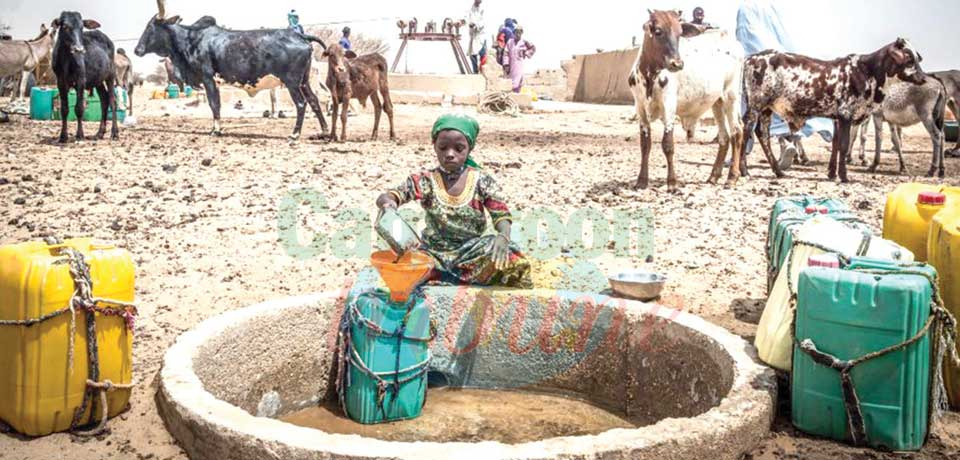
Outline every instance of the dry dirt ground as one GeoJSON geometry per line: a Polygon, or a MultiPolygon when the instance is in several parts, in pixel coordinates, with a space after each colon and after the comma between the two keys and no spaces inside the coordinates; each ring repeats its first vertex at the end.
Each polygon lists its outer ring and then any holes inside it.
{"type": "MultiPolygon", "coordinates": [[[[31,440],[0,433],[0,459],[98,458],[181,459],[186,457],[166,431],[154,407],[154,382],[164,351],[180,334],[208,317],[264,300],[310,292],[341,289],[365,263],[363,258],[341,259],[327,252],[302,260],[289,256],[280,242],[278,220],[281,199],[294,187],[312,187],[324,195],[330,212],[302,219],[310,231],[323,231],[334,225],[329,214],[360,207],[373,215],[377,193],[409,173],[435,164],[428,138],[429,128],[442,107],[397,106],[398,140],[368,141],[373,118],[365,112],[349,119],[351,141],[341,145],[308,140],[292,146],[287,141],[293,119],[236,118],[240,112],[225,108],[225,137],[208,137],[211,121],[206,106],[186,110],[180,102],[139,101],[139,126],[122,130],[120,140],[73,143],[57,145],[58,123],[16,119],[0,128],[0,245],[51,235],[71,236],[88,235],[112,241],[133,252],[137,267],[137,299],[141,309],[135,338],[136,389],[130,410],[110,423],[111,435],[84,441],[62,434],[31,440]]],[[[928,181],[921,177],[896,175],[896,156],[885,154],[880,174],[868,174],[862,166],[852,167],[853,183],[842,185],[826,179],[827,144],[817,138],[806,144],[814,163],[791,170],[788,178],[775,179],[760,161],[759,149],[751,158],[754,175],[732,190],[705,184],[717,147],[707,144],[716,131],[703,126],[692,144],[677,136],[677,168],[684,186],[678,195],[666,192],[664,160],[658,143],[654,144],[651,188],[642,192],[631,189],[639,168],[638,128],[627,120],[630,108],[550,104],[516,118],[483,115],[477,156],[497,178],[514,208],[550,207],[565,215],[574,209],[592,207],[601,210],[647,208],[655,215],[655,256],[651,259],[603,256],[596,262],[605,273],[628,267],[648,267],[663,272],[671,279],[663,303],[702,316],[752,341],[765,292],[764,244],[767,215],[774,200],[781,195],[803,193],[841,197],[879,229],[885,194],[905,181],[928,181]]],[[[791,429],[783,413],[774,424],[775,435],[762,441],[747,459],[908,458],[912,456],[879,453],[810,438],[791,429]]],[[[960,415],[949,414],[917,458],[960,458],[960,415]]],[[[928,166],[930,144],[921,130],[909,129],[905,141],[910,174],[923,174],[928,166]]],[[[960,161],[948,158],[946,183],[958,185],[960,161]]],[[[318,133],[316,119],[306,119],[304,134],[318,133]]],[[[93,135],[97,126],[88,122],[86,132],[93,135]]]]}

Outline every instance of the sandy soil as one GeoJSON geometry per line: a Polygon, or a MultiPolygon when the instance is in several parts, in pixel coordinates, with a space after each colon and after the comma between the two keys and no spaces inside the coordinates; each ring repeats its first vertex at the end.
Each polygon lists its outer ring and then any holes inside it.
{"type": "MultiPolygon", "coordinates": [[[[18,119],[0,128],[0,245],[53,234],[64,236],[90,235],[115,242],[133,252],[138,267],[137,294],[140,310],[135,347],[137,389],[130,410],[111,422],[112,435],[81,441],[63,433],[29,441],[10,434],[0,434],[0,458],[104,458],[181,459],[186,457],[164,428],[153,403],[154,381],[164,351],[181,332],[216,314],[271,298],[342,288],[365,263],[362,258],[342,259],[327,253],[303,260],[289,256],[279,241],[278,213],[282,199],[291,188],[306,186],[322,192],[332,213],[358,207],[373,213],[376,194],[408,173],[435,163],[428,141],[429,127],[442,107],[397,106],[398,141],[367,142],[373,118],[365,113],[350,118],[351,143],[335,144],[305,141],[292,146],[286,141],[294,120],[235,119],[243,113],[227,108],[224,138],[207,137],[211,124],[208,108],[183,109],[184,102],[138,101],[139,126],[121,131],[121,140],[56,145],[59,124],[18,119]]],[[[843,185],[826,180],[827,144],[816,138],[806,144],[814,164],[792,169],[787,179],[775,179],[756,154],[751,157],[754,175],[732,190],[705,184],[717,147],[677,139],[677,168],[684,186],[678,195],[666,192],[664,159],[654,145],[651,189],[637,192],[631,189],[640,165],[636,125],[628,122],[629,108],[550,104],[519,118],[480,116],[482,131],[477,157],[495,174],[514,208],[552,207],[565,215],[577,208],[648,208],[656,215],[655,256],[651,261],[605,255],[596,262],[604,272],[643,266],[665,272],[671,279],[663,303],[704,317],[752,340],[765,293],[764,239],[768,210],[776,197],[797,192],[842,197],[879,229],[885,195],[899,183],[924,178],[897,176],[895,155],[884,155],[881,173],[869,175],[860,165],[852,168],[853,183],[843,185]]],[[[809,438],[789,428],[789,418],[779,417],[772,438],[764,440],[748,458],[771,459],[903,458],[809,438]]],[[[950,413],[918,458],[943,458],[960,453],[960,416],[950,413]]],[[[930,144],[921,130],[909,129],[905,141],[910,173],[921,174],[927,170],[930,144]]],[[[328,213],[302,219],[310,231],[325,231],[334,224],[328,213]]],[[[960,161],[948,159],[947,182],[957,186],[960,161]]],[[[699,143],[712,139],[716,131],[706,126],[696,135],[699,143]]],[[[307,119],[304,135],[318,133],[316,119],[307,119]]],[[[248,105],[247,116],[264,109],[248,105]]],[[[86,132],[93,135],[97,126],[88,122],[86,132]]]]}

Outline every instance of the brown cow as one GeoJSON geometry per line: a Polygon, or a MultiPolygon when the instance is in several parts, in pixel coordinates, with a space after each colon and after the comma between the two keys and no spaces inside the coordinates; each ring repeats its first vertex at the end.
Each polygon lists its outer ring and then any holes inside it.
{"type": "Polygon", "coordinates": [[[330,92],[333,109],[330,140],[337,141],[336,125],[338,112],[341,119],[342,131],[339,141],[346,141],[347,115],[350,99],[357,99],[364,106],[368,97],[372,100],[375,116],[373,132],[370,140],[377,140],[381,113],[385,111],[389,119],[391,140],[395,139],[393,104],[390,97],[387,75],[387,63],[384,57],[378,54],[370,54],[358,57],[352,52],[335,44],[329,46],[323,54],[328,60],[327,86],[330,92]]]}

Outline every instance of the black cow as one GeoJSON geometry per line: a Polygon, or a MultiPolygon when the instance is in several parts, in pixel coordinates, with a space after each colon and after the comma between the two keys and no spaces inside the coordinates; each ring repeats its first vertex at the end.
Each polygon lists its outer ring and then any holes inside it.
{"type": "Polygon", "coordinates": [[[59,142],[66,143],[67,137],[68,92],[72,88],[76,89],[76,99],[75,112],[77,119],[76,141],[80,141],[84,139],[82,121],[85,106],[84,97],[86,90],[97,90],[101,103],[101,123],[95,138],[102,139],[105,134],[108,108],[113,110],[111,139],[118,139],[117,116],[116,103],[113,90],[116,79],[116,72],[114,64],[114,45],[106,35],[97,30],[84,31],[84,29],[97,29],[101,25],[96,21],[82,18],[81,13],[64,11],[51,25],[59,30],[52,56],[52,67],[57,79],[60,100],[61,130],[59,142]]]}
{"type": "Polygon", "coordinates": [[[310,87],[309,80],[313,52],[310,42],[317,42],[325,49],[325,44],[318,38],[305,35],[291,29],[266,29],[247,31],[236,31],[220,28],[213,17],[205,16],[192,25],[180,25],[180,17],[164,18],[164,0],[158,0],[159,12],[148,23],[135,50],[138,56],[153,53],[171,59],[176,70],[186,83],[196,87],[203,86],[214,117],[213,135],[220,135],[220,98],[214,77],[219,77],[227,82],[256,86],[260,79],[269,75],[279,78],[288,89],[297,110],[297,120],[291,139],[299,138],[305,113],[305,103],[309,103],[319,120],[324,137],[328,131],[317,97],[310,87]]]}

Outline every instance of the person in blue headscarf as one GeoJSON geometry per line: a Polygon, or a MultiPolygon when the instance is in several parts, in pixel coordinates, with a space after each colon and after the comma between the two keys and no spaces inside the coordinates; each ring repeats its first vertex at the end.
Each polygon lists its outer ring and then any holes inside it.
{"type": "Polygon", "coordinates": [[[299,15],[293,8],[288,14],[288,22],[289,28],[297,31],[302,34],[304,33],[304,29],[300,23],[299,15]]]}
{"type": "MultiPolygon", "coordinates": [[[[744,0],[738,11],[736,35],[748,56],[770,49],[782,52],[795,52],[796,48],[782,20],[780,10],[769,0],[744,0]]],[[[828,142],[832,141],[833,121],[825,118],[809,119],[800,132],[792,133],[784,119],[774,114],[770,130],[771,136],[779,137],[781,149],[780,170],[789,169],[798,152],[805,161],[805,157],[800,139],[818,133],[828,142]]],[[[753,147],[753,136],[750,135],[745,156],[753,147]]],[[[744,126],[746,133],[752,133],[755,128],[751,126],[744,126]]]]}

